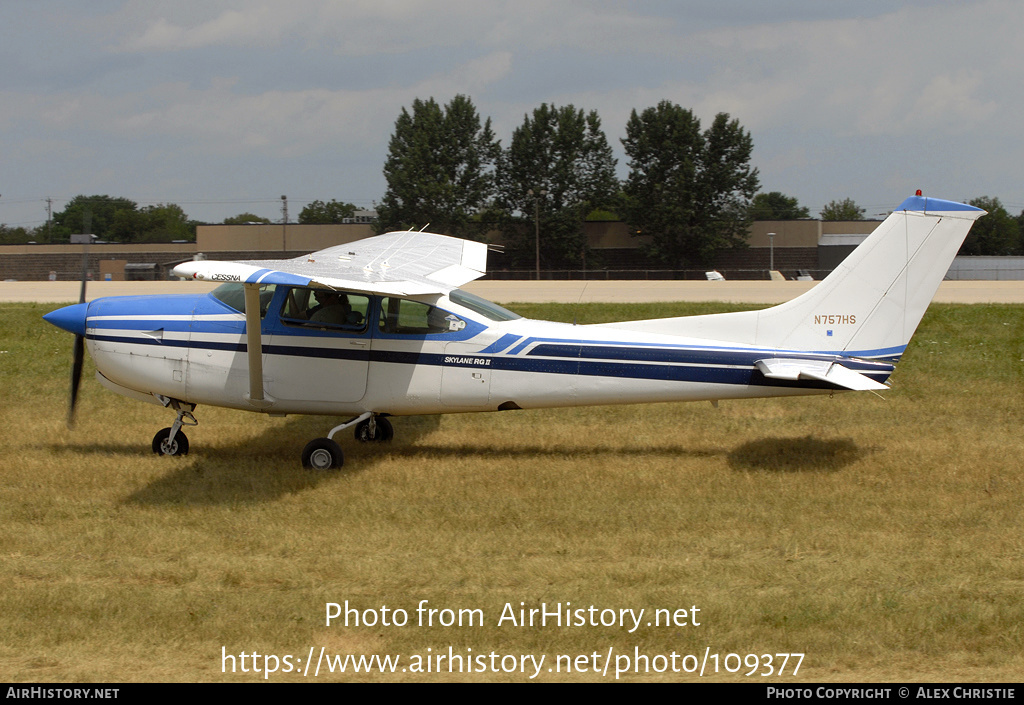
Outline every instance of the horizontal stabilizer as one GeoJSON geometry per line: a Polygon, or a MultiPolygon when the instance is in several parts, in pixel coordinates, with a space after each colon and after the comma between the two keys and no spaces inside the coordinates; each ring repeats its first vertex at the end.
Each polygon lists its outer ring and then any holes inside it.
{"type": "Polygon", "coordinates": [[[836,362],[825,360],[814,360],[772,358],[755,361],[755,366],[768,378],[796,381],[801,380],[815,380],[827,382],[843,388],[857,391],[880,390],[888,390],[889,387],[858,372],[847,368],[836,362]]]}

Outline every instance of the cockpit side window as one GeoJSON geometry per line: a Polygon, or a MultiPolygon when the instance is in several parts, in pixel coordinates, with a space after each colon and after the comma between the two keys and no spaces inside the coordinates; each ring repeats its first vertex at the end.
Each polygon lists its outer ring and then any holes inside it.
{"type": "Polygon", "coordinates": [[[284,302],[281,315],[282,322],[288,325],[327,328],[358,332],[366,329],[370,298],[366,295],[330,289],[296,288],[288,289],[284,302]]]}

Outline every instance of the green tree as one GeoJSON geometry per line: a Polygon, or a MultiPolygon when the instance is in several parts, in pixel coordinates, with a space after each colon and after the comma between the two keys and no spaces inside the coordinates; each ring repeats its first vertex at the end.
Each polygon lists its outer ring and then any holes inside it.
{"type": "Polygon", "coordinates": [[[176,204],[159,204],[138,209],[136,203],[126,198],[114,198],[107,196],[89,196],[79,195],[69,201],[65,209],[54,214],[51,239],[55,241],[66,241],[72,233],[81,233],[86,228],[100,240],[116,242],[168,242],[174,240],[195,240],[196,222],[190,221],[181,207],[176,204]]]}
{"type": "Polygon", "coordinates": [[[270,219],[247,212],[230,217],[225,218],[222,224],[229,225],[235,225],[255,223],[266,224],[273,223],[270,219]]]}
{"type": "Polygon", "coordinates": [[[1023,254],[1021,247],[1021,227],[1018,219],[1010,215],[998,198],[980,197],[969,201],[970,205],[986,210],[988,214],[975,222],[960,249],[958,254],[968,256],[995,256],[1023,254]]]}
{"type": "Polygon", "coordinates": [[[752,200],[748,214],[751,220],[786,220],[809,219],[811,216],[808,208],[800,206],[797,199],[785,195],[777,191],[768,193],[758,193],[752,200]]]}
{"type": "Polygon", "coordinates": [[[159,242],[167,242],[177,240],[195,241],[197,222],[190,220],[182,208],[176,204],[170,203],[143,207],[139,212],[139,228],[136,241],[159,242]]]}
{"type": "Polygon", "coordinates": [[[136,203],[126,198],[115,198],[105,195],[77,195],[69,201],[63,210],[53,214],[52,239],[56,242],[69,240],[71,234],[85,232],[86,227],[101,240],[124,242],[130,242],[130,228],[125,227],[126,222],[130,221],[136,211],[136,203]]]}
{"type": "Polygon", "coordinates": [[[302,224],[341,224],[346,219],[353,217],[357,209],[355,205],[350,203],[344,203],[333,200],[326,202],[316,200],[305,206],[299,215],[298,222],[302,224]]]}
{"type": "Polygon", "coordinates": [[[622,140],[629,160],[630,172],[625,183],[619,211],[625,221],[639,233],[653,238],[648,253],[676,267],[685,263],[706,264],[717,249],[745,246],[749,223],[749,204],[759,186],[758,170],[749,166],[753,145],[751,135],[725,113],[718,114],[710,127],[702,133],[699,119],[691,112],[667,100],[638,114],[634,109],[626,126],[626,137],[622,140]]]}
{"type": "Polygon", "coordinates": [[[535,216],[539,225],[541,266],[546,268],[570,266],[578,266],[587,249],[583,226],[585,216],[596,208],[610,205],[618,185],[614,173],[616,163],[596,111],[587,114],[571,105],[559,107],[542,103],[514,132],[509,147],[503,152],[498,171],[499,204],[509,221],[518,216],[520,226],[506,228],[507,241],[506,250],[515,265],[532,267],[535,262],[535,232],[533,226],[535,216]]]}
{"type": "Polygon", "coordinates": [[[0,244],[23,244],[35,239],[33,236],[33,232],[21,226],[11,227],[4,224],[0,224],[0,244]]]}
{"type": "Polygon", "coordinates": [[[824,207],[820,213],[821,219],[825,221],[852,221],[864,219],[865,209],[860,207],[849,197],[841,201],[834,200],[830,202],[824,207]]]}
{"type": "Polygon", "coordinates": [[[404,107],[396,121],[384,170],[388,186],[384,197],[377,207],[379,232],[430,225],[430,231],[462,237],[479,238],[485,227],[478,216],[493,196],[495,164],[501,148],[492,131],[490,118],[482,123],[469,97],[458,95],[442,108],[432,99],[413,101],[411,114],[404,107]]]}

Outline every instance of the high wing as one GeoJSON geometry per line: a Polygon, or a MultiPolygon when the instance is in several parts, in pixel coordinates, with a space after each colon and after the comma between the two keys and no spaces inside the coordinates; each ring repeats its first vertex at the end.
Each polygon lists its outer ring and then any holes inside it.
{"type": "Polygon", "coordinates": [[[423,232],[407,231],[389,233],[332,247],[293,259],[228,262],[214,261],[189,261],[176,266],[171,273],[176,276],[214,282],[238,282],[252,285],[267,284],[337,288],[389,295],[410,295],[443,294],[483,275],[486,270],[487,244],[423,232]]]}
{"type": "Polygon", "coordinates": [[[390,233],[324,249],[305,256],[287,260],[245,261],[240,262],[198,261],[185,262],[171,270],[174,276],[214,282],[234,282],[245,284],[247,353],[249,365],[249,401],[255,408],[266,408],[272,403],[264,396],[259,294],[259,285],[264,284],[317,287],[352,290],[389,296],[441,295],[483,275],[486,270],[487,244],[423,232],[407,231],[390,233]]]}

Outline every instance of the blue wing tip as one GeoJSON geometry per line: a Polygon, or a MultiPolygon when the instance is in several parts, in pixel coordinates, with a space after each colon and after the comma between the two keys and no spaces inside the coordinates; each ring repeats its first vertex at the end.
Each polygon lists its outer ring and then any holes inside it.
{"type": "Polygon", "coordinates": [[[305,287],[309,285],[312,280],[308,277],[270,269],[261,269],[248,276],[245,282],[251,284],[255,283],[305,287]]]}
{"type": "Polygon", "coordinates": [[[906,199],[896,210],[901,211],[931,212],[968,211],[979,211],[983,209],[966,204],[958,202],[920,196],[913,196],[906,199]]]}

